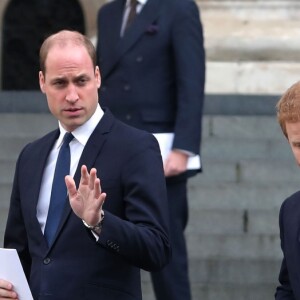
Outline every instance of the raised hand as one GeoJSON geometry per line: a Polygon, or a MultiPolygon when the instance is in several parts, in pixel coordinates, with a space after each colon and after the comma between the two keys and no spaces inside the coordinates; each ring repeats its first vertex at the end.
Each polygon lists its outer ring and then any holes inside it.
{"type": "Polygon", "coordinates": [[[100,180],[97,176],[97,170],[93,168],[88,172],[87,168],[84,164],[81,168],[81,177],[80,184],[77,190],[74,179],[69,175],[65,177],[66,186],[69,194],[69,198],[70,204],[74,212],[77,216],[83,220],[88,224],[93,226],[98,224],[101,219],[101,210],[107,194],[101,192],[100,180]]]}

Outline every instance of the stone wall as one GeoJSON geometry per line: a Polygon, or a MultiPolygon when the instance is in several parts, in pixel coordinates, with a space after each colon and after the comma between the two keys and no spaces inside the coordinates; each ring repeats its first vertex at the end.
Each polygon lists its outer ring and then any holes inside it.
{"type": "MultiPolygon", "coordinates": [[[[197,0],[201,12],[201,16],[204,28],[206,53],[207,53],[207,76],[206,93],[265,94],[280,94],[299,78],[300,70],[300,21],[298,17],[300,13],[300,4],[298,0],[209,0],[197,0]]],[[[97,31],[96,24],[96,12],[106,0],[80,0],[85,15],[87,35],[94,39],[97,31]]],[[[2,20],[4,10],[10,0],[0,0],[0,19],[2,20]]],[[[3,25],[1,21],[0,26],[0,40],[3,25]]]]}
{"type": "Polygon", "coordinates": [[[269,0],[235,1],[220,1],[200,0],[198,2],[201,9],[204,27],[207,56],[207,79],[206,92],[212,93],[257,94],[281,94],[286,88],[299,79],[300,69],[300,21],[298,17],[300,13],[300,2],[296,0],[285,0],[277,1],[269,0]]]}

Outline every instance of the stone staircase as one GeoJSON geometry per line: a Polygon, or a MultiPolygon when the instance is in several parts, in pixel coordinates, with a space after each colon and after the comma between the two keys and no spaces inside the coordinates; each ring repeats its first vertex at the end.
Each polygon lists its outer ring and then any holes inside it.
{"type": "MultiPolygon", "coordinates": [[[[299,188],[300,173],[295,163],[288,145],[281,132],[274,115],[258,116],[245,116],[205,115],[203,125],[203,136],[202,159],[204,172],[190,180],[189,189],[190,219],[186,234],[188,244],[190,264],[190,277],[194,299],[217,300],[242,299],[261,300],[272,299],[277,281],[281,258],[278,224],[278,213],[280,205],[285,198],[299,188]]],[[[1,245],[7,213],[12,180],[17,156],[24,145],[28,142],[56,127],[57,123],[50,114],[44,113],[36,114],[0,113],[0,225],[1,245]]],[[[143,272],[143,284],[144,300],[154,300],[152,289],[148,273],[143,272]]]]}
{"type": "MultiPolygon", "coordinates": [[[[235,116],[207,115],[204,119],[204,131],[202,157],[204,173],[190,180],[189,189],[190,219],[186,234],[188,244],[190,264],[190,277],[194,299],[217,300],[261,300],[272,299],[274,294],[282,256],[280,246],[278,223],[278,213],[282,201],[293,192],[299,189],[300,173],[285,139],[277,123],[275,115],[263,116],[235,116]]],[[[144,282],[145,300],[154,300],[148,274],[144,274],[144,282]]]]}

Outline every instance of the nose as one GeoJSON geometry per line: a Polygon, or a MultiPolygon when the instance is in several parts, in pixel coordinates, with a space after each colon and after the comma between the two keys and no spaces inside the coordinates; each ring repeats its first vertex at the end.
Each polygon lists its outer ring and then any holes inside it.
{"type": "Polygon", "coordinates": [[[79,98],[76,88],[74,85],[70,85],[68,88],[68,90],[66,96],[66,101],[70,102],[71,103],[75,103],[79,98]]]}

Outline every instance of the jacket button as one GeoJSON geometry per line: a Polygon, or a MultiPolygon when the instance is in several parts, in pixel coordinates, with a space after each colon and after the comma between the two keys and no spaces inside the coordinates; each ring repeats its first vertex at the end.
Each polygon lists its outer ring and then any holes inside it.
{"type": "Polygon", "coordinates": [[[51,261],[51,259],[49,258],[45,258],[43,261],[44,264],[46,265],[50,263],[51,261]]]}
{"type": "Polygon", "coordinates": [[[142,56],[138,56],[136,59],[136,62],[140,62],[139,63],[143,61],[143,57],[142,56]]]}
{"type": "Polygon", "coordinates": [[[124,85],[123,89],[125,90],[123,91],[128,91],[132,88],[131,87],[129,84],[125,84],[127,85],[124,85]]]}
{"type": "Polygon", "coordinates": [[[127,114],[125,118],[127,119],[125,120],[129,120],[128,121],[132,119],[132,116],[129,114],[127,114]]]}

